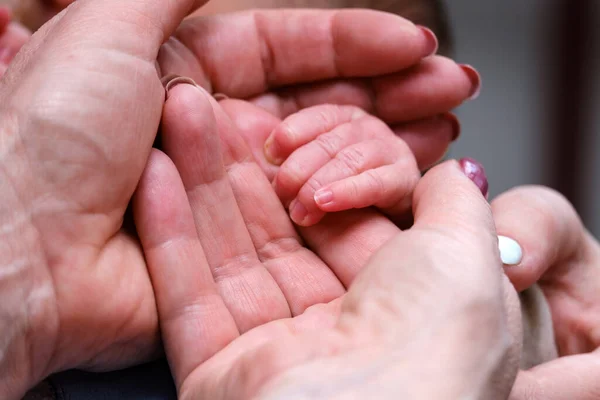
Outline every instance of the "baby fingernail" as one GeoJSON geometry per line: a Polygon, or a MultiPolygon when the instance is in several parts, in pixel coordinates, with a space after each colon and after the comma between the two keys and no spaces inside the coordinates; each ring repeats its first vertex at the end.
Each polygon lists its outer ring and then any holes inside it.
{"type": "Polygon", "coordinates": [[[277,165],[281,165],[284,161],[276,156],[277,152],[277,145],[274,139],[274,135],[271,135],[266,141],[264,147],[264,153],[266,160],[272,164],[277,165]]]}
{"type": "Polygon", "coordinates": [[[498,243],[501,259],[504,265],[510,266],[514,266],[520,264],[522,260],[523,254],[522,249],[518,242],[508,237],[499,235],[498,238],[498,243]]]}
{"type": "Polygon", "coordinates": [[[433,55],[437,52],[439,45],[438,41],[436,36],[432,30],[424,26],[417,26],[422,32],[426,40],[426,44],[424,53],[424,57],[427,57],[433,55]]]}
{"type": "Polygon", "coordinates": [[[481,191],[483,195],[487,198],[488,194],[489,186],[485,170],[482,164],[475,160],[471,158],[464,158],[459,161],[459,164],[464,174],[476,184],[481,191]]]}
{"type": "Polygon", "coordinates": [[[460,66],[470,80],[472,85],[471,89],[469,93],[469,100],[475,100],[480,95],[481,89],[481,77],[479,73],[470,65],[462,64],[460,66]]]}
{"type": "Polygon", "coordinates": [[[318,206],[322,206],[327,205],[327,204],[332,202],[333,198],[333,193],[331,190],[327,189],[321,189],[316,192],[315,191],[314,199],[316,203],[318,206]]]}
{"type": "Polygon", "coordinates": [[[304,221],[308,215],[308,211],[307,210],[301,203],[296,200],[293,200],[290,206],[290,217],[296,224],[301,225],[304,221]]]}

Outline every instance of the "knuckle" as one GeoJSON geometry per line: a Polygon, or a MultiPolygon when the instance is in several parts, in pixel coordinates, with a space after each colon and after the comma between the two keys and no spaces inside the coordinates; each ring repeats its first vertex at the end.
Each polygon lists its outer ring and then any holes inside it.
{"type": "Polygon", "coordinates": [[[323,182],[313,175],[312,177],[308,179],[302,189],[302,195],[306,196],[307,200],[313,196],[315,192],[324,186],[324,182],[323,182]]]}
{"type": "Polygon", "coordinates": [[[381,195],[385,195],[387,191],[384,183],[381,176],[374,170],[371,169],[364,172],[365,176],[365,183],[367,186],[367,190],[371,193],[381,195]]]}
{"type": "Polygon", "coordinates": [[[364,152],[359,148],[354,146],[352,147],[348,147],[341,151],[336,155],[336,159],[340,162],[343,167],[349,171],[354,174],[358,173],[364,169],[367,162],[367,158],[364,152]]]}
{"type": "Polygon", "coordinates": [[[321,135],[316,138],[313,143],[331,158],[335,157],[342,142],[342,138],[338,134],[330,133],[328,134],[321,135]]]}

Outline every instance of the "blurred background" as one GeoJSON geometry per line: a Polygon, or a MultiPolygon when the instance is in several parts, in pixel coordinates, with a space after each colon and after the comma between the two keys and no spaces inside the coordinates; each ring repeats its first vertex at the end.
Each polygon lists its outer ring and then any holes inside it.
{"type": "Polygon", "coordinates": [[[465,104],[457,112],[462,124],[462,136],[453,147],[450,155],[454,157],[471,156],[481,161],[486,167],[493,196],[519,184],[544,184],[559,190],[573,202],[588,227],[596,236],[600,236],[600,190],[600,22],[600,0],[489,0],[485,1],[461,0],[447,0],[446,6],[452,28],[454,43],[454,57],[460,62],[474,65],[482,75],[483,85],[481,96],[476,100],[465,104]]]}

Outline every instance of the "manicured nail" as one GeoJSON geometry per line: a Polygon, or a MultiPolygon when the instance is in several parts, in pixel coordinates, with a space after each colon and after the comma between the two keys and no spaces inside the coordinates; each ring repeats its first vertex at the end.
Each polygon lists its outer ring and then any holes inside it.
{"type": "Polygon", "coordinates": [[[301,225],[304,221],[308,215],[308,212],[306,208],[299,202],[295,198],[290,205],[290,217],[296,224],[301,225]]]}
{"type": "Polygon", "coordinates": [[[281,165],[284,160],[276,157],[278,150],[277,145],[274,139],[274,135],[272,133],[266,141],[264,147],[264,154],[267,161],[274,165],[281,165]]]}
{"type": "Polygon", "coordinates": [[[504,265],[510,266],[514,266],[520,264],[522,260],[523,254],[522,249],[518,242],[508,237],[499,235],[498,238],[498,243],[501,259],[504,265]]]}
{"type": "Polygon", "coordinates": [[[450,113],[446,113],[441,115],[441,119],[442,118],[450,123],[452,128],[452,137],[451,141],[453,142],[457,140],[459,138],[461,131],[461,125],[458,119],[454,114],[450,113]]]}
{"type": "Polygon", "coordinates": [[[474,100],[479,97],[481,90],[481,76],[471,65],[461,64],[460,67],[465,73],[468,77],[472,85],[471,89],[469,93],[469,100],[474,100]]]}
{"type": "Polygon", "coordinates": [[[424,26],[418,25],[418,27],[422,32],[426,40],[426,44],[424,53],[424,57],[427,57],[436,54],[439,46],[438,40],[436,36],[432,30],[424,26]]]}
{"type": "Polygon", "coordinates": [[[324,206],[333,201],[333,193],[331,190],[323,188],[315,192],[314,199],[317,205],[320,206],[324,206]]]}
{"type": "Polygon", "coordinates": [[[475,160],[471,158],[462,158],[459,162],[461,168],[467,177],[473,181],[478,187],[481,191],[483,195],[487,198],[488,194],[489,186],[485,170],[482,164],[475,160]]]}

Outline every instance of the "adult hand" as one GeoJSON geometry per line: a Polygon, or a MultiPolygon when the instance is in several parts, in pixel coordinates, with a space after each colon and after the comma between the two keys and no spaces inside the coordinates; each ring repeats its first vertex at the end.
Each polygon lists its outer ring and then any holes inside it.
{"type": "MultiPolygon", "coordinates": [[[[399,394],[411,398],[500,398],[508,394],[518,367],[520,319],[515,291],[502,274],[493,219],[484,196],[453,161],[429,171],[419,185],[414,198],[416,224],[407,232],[382,230],[391,223],[362,209],[350,224],[337,232],[340,239],[311,246],[317,253],[333,248],[327,265],[302,246],[268,181],[254,162],[248,148],[220,107],[206,94],[191,85],[178,85],[171,89],[164,113],[165,149],[172,159],[157,150],[153,152],[135,197],[134,213],[155,291],[164,343],[181,398],[219,399],[356,397],[397,398],[399,394]],[[358,276],[375,235],[391,239],[358,276]]],[[[335,215],[327,217],[313,229],[333,232],[335,215]]],[[[338,221],[352,219],[351,214],[337,215],[338,221]]]]}
{"type": "Polygon", "coordinates": [[[151,0],[134,2],[81,0],[74,4],[37,32],[14,60],[0,84],[0,194],[0,290],[2,297],[0,304],[0,391],[5,399],[19,398],[29,386],[53,371],[76,366],[95,368],[119,367],[147,358],[157,349],[156,314],[153,296],[141,251],[134,240],[120,231],[125,211],[145,165],[160,119],[165,93],[154,65],[160,46],[194,5],[192,0],[168,2],[151,0]]]}
{"type": "MultiPolygon", "coordinates": [[[[326,103],[358,106],[386,122],[404,139],[415,155],[420,167],[424,169],[436,162],[445,154],[449,143],[458,137],[460,128],[457,119],[448,112],[479,93],[481,83],[479,75],[472,67],[458,64],[444,57],[432,56],[437,47],[437,41],[431,32],[395,15],[365,10],[322,10],[255,10],[213,17],[194,17],[186,19],[160,51],[159,60],[163,75],[179,75],[189,77],[211,93],[223,94],[231,98],[249,100],[280,119],[307,107],[326,103]],[[232,47],[244,50],[232,52],[232,47]]],[[[252,131],[270,133],[269,122],[254,114],[252,131]]],[[[239,120],[248,119],[244,114],[239,120]]]]}
{"type": "Polygon", "coordinates": [[[564,399],[591,400],[600,398],[600,263],[600,248],[596,240],[587,232],[575,211],[565,198],[553,191],[539,187],[522,187],[505,193],[493,202],[493,210],[499,234],[507,236],[517,241],[522,246],[523,258],[518,265],[506,267],[505,271],[519,291],[523,290],[537,283],[542,290],[550,308],[559,358],[542,364],[519,374],[510,398],[516,400],[553,400],[564,399]]]}
{"type": "MultiPolygon", "coordinates": [[[[154,298],[142,255],[136,240],[121,231],[125,211],[146,163],[160,120],[165,93],[154,65],[161,45],[192,8],[203,2],[190,0],[170,1],[147,0],[134,2],[81,0],[74,3],[36,33],[13,62],[1,82],[0,163],[0,227],[0,272],[1,304],[0,391],[8,398],[19,397],[28,386],[53,371],[76,366],[97,369],[121,367],[150,357],[158,347],[157,321],[154,298]]],[[[364,11],[317,15],[299,11],[279,12],[287,17],[302,16],[304,22],[316,29],[312,48],[318,77],[335,79],[352,72],[371,76],[405,67],[407,59],[417,61],[432,51],[436,44],[430,35],[396,17],[364,11]],[[347,17],[353,23],[377,27],[390,34],[386,40],[407,46],[400,59],[394,53],[399,47],[372,41],[365,43],[350,29],[340,29],[347,17]],[[335,70],[336,44],[353,50],[353,55],[341,56],[345,63],[375,55],[385,68],[363,68],[355,71],[335,70]],[[334,43],[322,39],[335,28],[334,43]]],[[[218,71],[231,70],[231,58],[241,70],[248,58],[261,61],[265,42],[243,42],[220,18],[205,19],[207,42],[223,41],[219,48],[232,58],[215,57],[216,63],[206,64],[218,71]]],[[[265,90],[265,71],[283,71],[270,65],[280,65],[286,54],[274,53],[269,66],[253,64],[243,82],[254,89],[244,93],[258,95],[265,90]]],[[[306,31],[295,30],[284,17],[267,24],[286,37],[289,52],[308,44],[306,31]]],[[[307,70],[297,58],[285,68],[285,84],[315,80],[315,70],[307,70]]],[[[253,22],[248,15],[240,21],[253,22]]],[[[199,60],[206,62],[210,54],[199,60]]]]}

